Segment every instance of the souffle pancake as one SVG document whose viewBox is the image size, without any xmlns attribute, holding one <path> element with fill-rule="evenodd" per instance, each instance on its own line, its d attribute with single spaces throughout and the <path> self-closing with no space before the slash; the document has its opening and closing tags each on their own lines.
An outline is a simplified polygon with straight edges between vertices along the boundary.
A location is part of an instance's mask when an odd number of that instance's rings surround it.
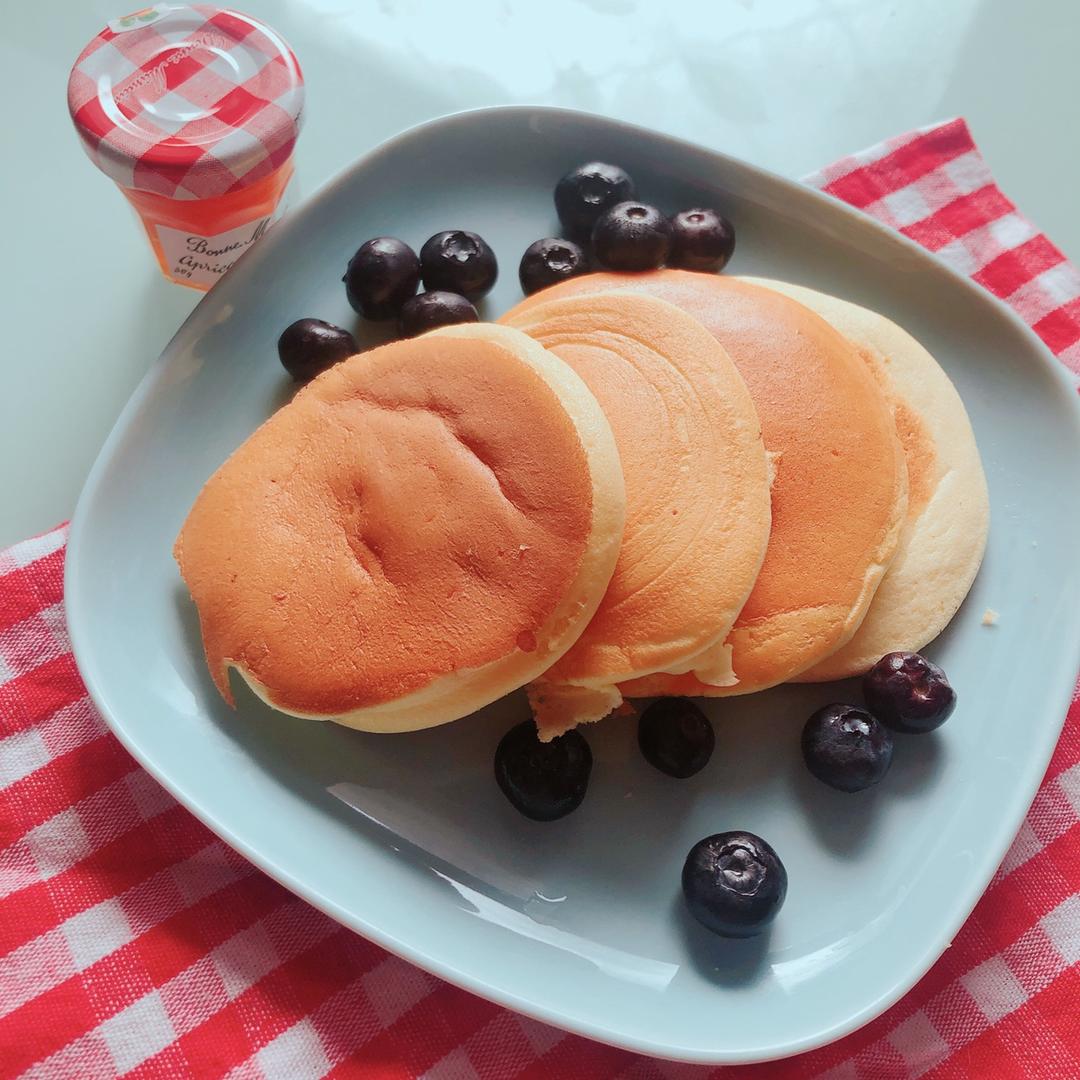
<svg viewBox="0 0 1080 1080">
<path fill-rule="evenodd" d="M 618 446 L 627 489 L 627 521 L 616 569 L 600 607 L 576 644 L 530 688 L 530 698 L 542 737 L 555 735 L 578 723 L 601 719 L 622 702 L 617 684 L 656 672 L 691 671 L 704 683 L 722 686 L 733 682 L 728 635 L 757 578 L 767 547 L 770 528 L 769 468 L 757 413 L 742 377 L 716 337 L 680 308 L 642 293 L 615 291 L 551 301 L 505 317 L 506 322 L 525 332 L 569 364 L 593 392 L 611 423 Z"/>
<path fill-rule="evenodd" d="M 957 611 L 969 591 L 981 564 L 989 529 L 989 500 L 986 480 L 969 418 L 955 386 L 933 356 L 909 333 L 880 314 L 844 300 L 784 282 L 747 278 L 750 282 L 780 291 L 817 312 L 854 344 L 884 386 L 893 408 L 895 425 L 904 449 L 909 479 L 908 509 L 896 554 L 855 636 L 840 649 L 799 676 L 799 681 L 825 681 L 864 674 L 884 654 L 896 651 L 917 652 L 939 635 Z"/>
<path fill-rule="evenodd" d="M 624 486 L 614 436 L 596 399 L 570 367 L 526 335 L 505 327 L 460 326 L 383 346 L 345 360 L 315 379 L 256 431 L 211 477 L 196 500 L 175 544 L 175 557 L 198 610 L 209 671 L 224 698 L 232 703 L 228 671 L 235 668 L 263 700 L 284 712 L 383 733 L 429 727 L 459 718 L 528 682 L 555 663 L 583 631 L 604 595 L 617 558 L 625 513 Z"/>
</svg>

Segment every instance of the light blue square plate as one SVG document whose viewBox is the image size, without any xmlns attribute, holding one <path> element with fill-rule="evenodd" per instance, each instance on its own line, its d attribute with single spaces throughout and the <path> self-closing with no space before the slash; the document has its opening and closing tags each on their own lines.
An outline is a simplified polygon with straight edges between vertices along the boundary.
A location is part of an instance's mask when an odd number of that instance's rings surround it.
<svg viewBox="0 0 1080 1080">
<path fill-rule="evenodd" d="M 1045 349 L 1002 305 L 911 243 L 824 195 L 705 149 L 598 117 L 549 109 L 509 108 L 463 113 L 410 131 L 364 157 L 274 229 L 200 304 L 136 391 L 92 471 L 76 512 L 68 555 L 67 611 L 79 669 L 111 727 L 143 765 L 213 830 L 283 884 L 345 925 L 456 984 L 555 1025 L 627 1048 L 692 1061 L 745 1062 L 793 1054 L 835 1039 L 871 1019 L 909 989 L 948 944 L 997 867 L 1036 789 L 1060 729 L 1080 655 L 1078 467 L 1080 432 L 1075 392 Z M 718 745 L 709 767 L 689 781 L 673 781 L 643 763 L 630 724 L 610 720 L 587 733 L 596 758 L 591 788 L 581 810 L 556 823 L 534 824 L 515 813 L 492 781 L 492 753 L 503 730 L 527 714 L 523 696 L 514 696 L 454 725 L 408 735 L 372 736 L 274 714 L 245 691 L 235 713 L 222 704 L 205 671 L 195 616 L 170 555 L 174 538 L 203 481 L 289 393 L 274 347 L 283 326 L 303 315 L 353 325 L 339 278 L 352 251 L 368 236 L 393 233 L 416 245 L 440 228 L 473 228 L 493 243 L 503 270 L 485 311 L 494 316 L 519 299 L 516 262 L 528 243 L 557 229 L 550 195 L 556 179 L 573 164 L 596 157 L 624 164 L 644 196 L 666 208 L 714 203 L 737 223 L 738 248 L 732 269 L 809 284 L 882 311 L 921 338 L 953 377 L 971 414 L 990 482 L 993 521 L 986 561 L 970 598 L 932 652 L 959 690 L 958 712 L 936 735 L 900 740 L 891 774 L 878 788 L 853 796 L 833 792 L 807 775 L 799 756 L 799 728 L 814 706 L 858 693 L 854 686 L 792 687 L 712 705 Z M 779 850 L 791 877 L 787 903 L 769 937 L 739 944 L 713 938 L 686 919 L 678 890 L 682 857 L 701 836 L 734 827 L 758 832 Z M 1001 612 L 998 627 L 980 625 L 987 606 Z"/>
</svg>

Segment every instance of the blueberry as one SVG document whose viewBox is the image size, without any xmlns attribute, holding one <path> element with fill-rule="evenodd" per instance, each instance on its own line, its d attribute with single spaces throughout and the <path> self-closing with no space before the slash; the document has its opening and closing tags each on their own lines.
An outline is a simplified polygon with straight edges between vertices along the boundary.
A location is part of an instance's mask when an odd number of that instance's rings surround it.
<svg viewBox="0 0 1080 1080">
<path fill-rule="evenodd" d="M 845 704 L 832 704 L 817 710 L 809 719 L 803 729 L 801 743 L 803 757 L 811 773 L 826 784 L 840 791 L 857 792 L 878 783 L 889 770 L 893 753 L 893 740 L 890 731 L 865 709 Z"/>
<path fill-rule="evenodd" d="M 946 721 L 955 707 L 956 695 L 942 669 L 921 655 L 909 652 L 892 652 L 882 657 L 864 677 L 863 690 L 867 705 L 882 722 L 897 732 L 918 734 L 934 730 Z"/>
<path fill-rule="evenodd" d="M 280 336 L 277 343 L 278 355 L 286 371 L 298 382 L 305 382 L 342 360 L 357 353 L 359 349 L 353 335 L 339 327 L 319 319 L 305 318 L 291 323 Z"/>
<path fill-rule="evenodd" d="M 497 261 L 491 248 L 477 233 L 461 230 L 450 230 L 437 233 L 428 239 L 421 248 L 420 259 L 422 277 L 426 290 L 455 292 L 473 301 L 480 299 L 490 291 L 497 277 Z"/>
<path fill-rule="evenodd" d="M 668 259 L 668 265 L 695 271 L 712 272 L 722 270 L 731 258 L 735 245 L 735 234 L 731 222 L 712 209 L 698 208 L 682 211 L 671 218 L 672 238 L 671 250 Z"/>
<path fill-rule="evenodd" d="M 784 901 L 787 889 L 787 873 L 775 850 L 760 837 L 748 832 L 730 831 L 709 836 L 698 842 L 687 855 L 682 874 L 682 888 L 688 908 L 697 921 L 713 932 L 728 937 L 748 937 L 758 934 L 773 921 Z"/>
<path fill-rule="evenodd" d="M 496 781 L 510 802 L 525 816 L 538 821 L 549 821 L 565 816 L 578 807 L 586 794 L 592 763 L 592 755 L 587 742 L 579 732 L 571 730 L 547 743 L 540 742 L 533 721 L 529 720 L 516 725 L 503 736 L 496 750 L 494 764 Z"/>
<path fill-rule="evenodd" d="M 363 243 L 350 260 L 343 279 L 348 300 L 353 309 L 368 319 L 384 320 L 396 317 L 402 304 L 416 292 L 420 278 L 420 264 L 416 254 L 407 244 L 393 237 L 377 237 Z"/>
<path fill-rule="evenodd" d="M 573 169 L 561 178 L 555 188 L 554 199 L 559 220 L 569 236 L 579 240 L 587 238 L 596 222 L 605 211 L 618 203 L 635 198 L 636 188 L 630 176 L 620 167 L 600 162 L 590 162 Z"/>
<path fill-rule="evenodd" d="M 399 330 L 402 337 L 414 337 L 427 331 L 443 326 L 478 321 L 479 317 L 475 307 L 465 297 L 452 292 L 434 291 L 419 294 L 406 301 L 401 310 L 399 324 Z"/>
<path fill-rule="evenodd" d="M 545 238 L 536 241 L 527 248 L 522 257 L 519 268 L 519 278 L 523 292 L 528 295 L 564 280 L 589 272 L 588 260 L 584 250 L 577 244 L 567 240 L 554 238 Z"/>
<path fill-rule="evenodd" d="M 611 270 L 637 271 L 652 269 L 663 265 L 669 253 L 671 242 L 671 226 L 667 219 L 654 207 L 641 203 L 628 201 L 620 203 L 606 211 L 596 224 L 592 236 L 593 249 L 598 263 Z"/>
<path fill-rule="evenodd" d="M 701 710 L 689 699 L 679 697 L 659 698 L 641 714 L 638 726 L 638 738 L 639 746 L 646 760 L 660 771 L 677 778 L 687 778 L 697 773 L 708 763 L 715 746 L 715 736 L 711 723 Z"/>
</svg>

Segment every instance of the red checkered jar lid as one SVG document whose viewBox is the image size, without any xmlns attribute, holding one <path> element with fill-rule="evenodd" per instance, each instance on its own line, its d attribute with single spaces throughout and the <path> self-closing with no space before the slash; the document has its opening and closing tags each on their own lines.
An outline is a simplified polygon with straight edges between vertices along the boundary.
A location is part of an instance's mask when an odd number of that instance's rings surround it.
<svg viewBox="0 0 1080 1080">
<path fill-rule="evenodd" d="M 304 99 L 303 76 L 292 50 L 275 31 L 249 15 L 205 5 L 163 4 L 149 7 L 110 22 L 83 50 L 72 69 L 68 86 L 68 108 L 91 160 L 120 186 L 182 200 L 204 199 L 229 194 L 264 178 L 289 159 L 298 134 Z"/>
</svg>

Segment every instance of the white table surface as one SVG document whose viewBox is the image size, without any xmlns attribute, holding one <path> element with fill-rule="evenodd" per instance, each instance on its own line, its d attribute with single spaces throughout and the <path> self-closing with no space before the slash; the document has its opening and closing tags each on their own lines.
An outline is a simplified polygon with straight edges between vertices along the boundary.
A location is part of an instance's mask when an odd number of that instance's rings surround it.
<svg viewBox="0 0 1080 1080">
<path fill-rule="evenodd" d="M 239 7 L 263 18 L 290 40 L 304 68 L 308 87 L 307 121 L 297 151 L 301 196 L 381 140 L 416 122 L 458 109 L 496 103 L 546 103 L 583 108 L 648 125 L 710 145 L 795 177 L 879 139 L 947 117 L 965 115 L 1002 187 L 1073 259 L 1080 259 L 1080 142 L 1075 131 L 1080 88 L 1080 4 L 1073 0 L 768 0 L 711 0 L 695 4 L 656 0 L 476 0 L 461 4 L 397 0 L 240 0 Z M 0 398 L 0 547 L 50 527 L 71 515 L 84 477 L 125 400 L 201 294 L 165 282 L 125 201 L 82 153 L 66 112 L 67 72 L 82 46 L 125 7 L 101 0 L 59 2 L 10 5 L 0 41 L 0 76 L 6 89 L 5 146 L 10 156 L 0 175 L 4 245 L 0 256 L 5 386 Z"/>
</svg>

